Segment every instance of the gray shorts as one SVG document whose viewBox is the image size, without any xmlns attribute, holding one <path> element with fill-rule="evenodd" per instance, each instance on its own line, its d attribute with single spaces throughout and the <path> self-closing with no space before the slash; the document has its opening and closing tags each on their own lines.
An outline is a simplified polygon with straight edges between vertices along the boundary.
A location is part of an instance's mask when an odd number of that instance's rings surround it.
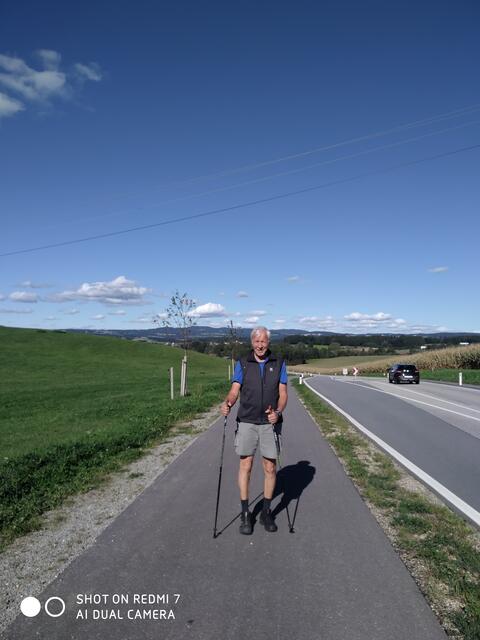
<svg viewBox="0 0 480 640">
<path fill-rule="evenodd" d="M 260 452 L 263 457 L 273 459 L 277 459 L 277 450 L 274 435 L 274 429 L 270 423 L 261 425 L 252 424 L 244 422 L 237 422 L 234 444 L 236 454 L 240 456 L 249 456 L 254 455 L 260 444 Z M 278 434 L 282 425 L 275 425 L 276 431 Z M 278 435 L 279 446 L 281 447 L 281 436 Z"/>
</svg>

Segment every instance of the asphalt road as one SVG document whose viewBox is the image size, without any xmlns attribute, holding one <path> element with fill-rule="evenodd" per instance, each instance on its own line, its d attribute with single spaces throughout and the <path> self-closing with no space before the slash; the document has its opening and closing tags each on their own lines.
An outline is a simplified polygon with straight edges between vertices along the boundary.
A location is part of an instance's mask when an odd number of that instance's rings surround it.
<svg viewBox="0 0 480 640">
<path fill-rule="evenodd" d="M 238 534 L 238 491 L 236 485 L 237 460 L 233 453 L 233 418 L 229 419 L 219 521 L 220 536 L 213 540 L 212 533 L 223 419 L 202 435 L 100 535 L 94 545 L 78 558 L 38 597 L 43 605 L 48 597 L 59 596 L 66 602 L 65 614 L 53 619 L 42 610 L 36 618 L 17 617 L 7 633 L 9 640 L 70 640 L 123 640 L 150 639 L 241 640 L 245 638 L 319 640 L 446 640 L 444 633 L 416 585 L 306 411 L 291 390 L 284 431 L 283 470 L 279 478 L 280 493 L 274 502 L 279 532 L 270 535 L 257 522 L 252 537 Z M 174 620 L 128 620 L 128 611 L 173 610 Z M 133 604 L 134 594 L 169 594 L 170 603 L 151 606 Z M 77 605 L 78 594 L 106 594 L 107 604 L 83 606 Z M 263 491 L 260 465 L 256 459 L 252 483 L 252 499 Z M 118 612 L 108 620 L 92 620 L 94 609 Z M 285 505 L 287 501 L 292 519 L 296 510 L 293 535 L 288 530 Z M 120 605 L 112 604 L 113 593 L 130 601 Z M 59 601 L 50 601 L 50 613 L 59 611 Z M 78 611 L 88 609 L 88 619 L 77 619 Z M 181 594 L 177 604 L 173 594 Z"/>
<path fill-rule="evenodd" d="M 399 385 L 390 384 L 385 380 L 366 378 L 353 379 L 340 376 L 317 376 L 308 379 L 308 383 L 392 447 L 476 510 L 480 512 L 480 391 L 472 389 L 443 385 L 421 381 L 420 385 L 403 384 Z"/>
</svg>

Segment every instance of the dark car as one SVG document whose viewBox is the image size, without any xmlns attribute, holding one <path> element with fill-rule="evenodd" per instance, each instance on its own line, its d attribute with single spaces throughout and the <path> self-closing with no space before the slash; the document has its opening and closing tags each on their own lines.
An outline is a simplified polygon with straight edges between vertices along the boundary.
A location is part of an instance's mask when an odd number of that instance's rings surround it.
<svg viewBox="0 0 480 640">
<path fill-rule="evenodd" d="M 389 383 L 394 383 L 399 384 L 402 382 L 407 382 L 412 383 L 419 384 L 420 380 L 420 374 L 418 369 L 415 365 L 409 364 L 394 364 L 388 371 L 388 377 Z"/>
</svg>

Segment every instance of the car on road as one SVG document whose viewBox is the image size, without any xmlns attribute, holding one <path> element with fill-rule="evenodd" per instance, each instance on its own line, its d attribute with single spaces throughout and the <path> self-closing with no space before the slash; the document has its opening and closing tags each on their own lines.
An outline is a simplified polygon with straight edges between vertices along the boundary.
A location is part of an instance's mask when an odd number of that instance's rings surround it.
<svg viewBox="0 0 480 640">
<path fill-rule="evenodd" d="M 389 383 L 401 384 L 401 382 L 405 382 L 419 384 L 420 380 L 420 373 L 418 369 L 415 365 L 409 364 L 395 364 L 387 370 Z"/>
</svg>

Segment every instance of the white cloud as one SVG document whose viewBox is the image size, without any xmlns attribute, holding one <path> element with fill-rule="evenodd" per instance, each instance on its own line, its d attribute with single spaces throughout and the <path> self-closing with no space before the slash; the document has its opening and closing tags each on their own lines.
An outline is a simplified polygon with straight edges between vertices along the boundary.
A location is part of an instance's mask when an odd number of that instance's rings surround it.
<svg viewBox="0 0 480 640">
<path fill-rule="evenodd" d="M 268 314 L 268 312 L 264 310 L 253 310 L 249 313 L 252 315 L 260 316 L 264 316 Z"/>
<path fill-rule="evenodd" d="M 52 286 L 52 285 L 45 283 L 36 283 L 29 280 L 28 280 L 21 282 L 19 286 L 27 288 L 48 288 Z"/>
<path fill-rule="evenodd" d="M 7 72 L 5 73 L 0 73 L 0 84 L 12 91 L 20 95 L 25 99 L 33 101 L 46 101 L 50 98 L 59 95 L 63 97 L 66 83 L 66 75 L 56 69 L 49 68 L 38 71 L 28 66 L 22 59 L 0 54 L 0 68 Z"/>
<path fill-rule="evenodd" d="M 37 294 L 21 291 L 16 291 L 8 295 L 10 299 L 17 302 L 28 303 L 35 303 L 39 300 Z"/>
<path fill-rule="evenodd" d="M 0 91 L 0 117 L 6 117 L 11 116 L 25 109 L 24 105 L 18 100 L 7 95 Z"/>
<path fill-rule="evenodd" d="M 294 276 L 287 277 L 287 282 L 293 283 L 301 281 L 300 280 L 300 276 L 296 275 Z"/>
<path fill-rule="evenodd" d="M 9 314 L 29 314 L 33 312 L 33 309 L 28 308 L 22 309 L 16 309 L 0 308 L 0 313 Z"/>
<path fill-rule="evenodd" d="M 102 78 L 102 73 L 100 68 L 97 63 L 91 62 L 89 65 L 78 63 L 74 65 L 77 73 L 81 78 L 95 82 L 99 82 Z"/>
<path fill-rule="evenodd" d="M 120 310 L 116 310 L 108 312 L 108 315 L 117 316 L 122 316 L 126 315 L 126 311 L 124 310 L 118 309 Z"/>
<path fill-rule="evenodd" d="M 105 315 L 101 314 L 97 314 L 97 315 L 91 317 L 92 320 L 101 320 L 105 319 Z"/>
<path fill-rule="evenodd" d="M 237 292 L 236 296 L 240 298 L 244 298 L 249 297 L 249 294 L 245 291 L 241 290 Z"/>
<path fill-rule="evenodd" d="M 227 315 L 225 308 L 221 304 L 208 302 L 210 303 L 203 304 L 197 307 L 189 313 L 189 315 L 196 318 L 215 317 L 219 317 Z"/>
<path fill-rule="evenodd" d="M 321 317 L 315 316 L 306 316 L 306 317 L 299 318 L 298 323 L 307 328 L 314 329 L 331 329 L 336 327 L 337 323 L 332 316 Z"/>
<path fill-rule="evenodd" d="M 259 320 L 260 319 L 259 316 L 250 316 L 252 317 L 248 317 L 244 318 L 244 322 L 248 324 L 256 324 Z"/>
<path fill-rule="evenodd" d="M 427 270 L 432 273 L 439 273 L 448 271 L 449 268 L 446 266 L 440 266 L 436 267 L 430 268 Z"/>
<path fill-rule="evenodd" d="M 131 323 L 144 323 L 142 324 L 148 323 L 153 324 L 153 322 L 152 317 L 143 316 L 145 317 L 140 317 L 136 319 L 130 320 L 128 321 Z"/>
<path fill-rule="evenodd" d="M 64 292 L 50 296 L 48 301 L 57 302 L 64 302 L 76 300 L 91 301 L 99 302 L 108 305 L 138 305 L 149 304 L 149 302 L 144 300 L 144 295 L 150 292 L 148 288 L 138 286 L 135 281 L 129 280 L 124 276 L 120 276 L 110 281 L 102 281 L 90 283 L 83 283 L 77 290 Z"/>
<path fill-rule="evenodd" d="M 344 319 L 351 322 L 366 323 L 372 323 L 385 322 L 393 319 L 391 314 L 386 314 L 381 312 L 371 315 L 358 312 L 353 312 L 344 316 Z"/>
<path fill-rule="evenodd" d="M 58 70 L 61 60 L 61 55 L 57 52 L 53 50 L 44 49 L 40 49 L 35 52 L 37 56 L 41 61 L 45 69 L 52 70 Z"/>
<path fill-rule="evenodd" d="M 60 70 L 61 56 L 58 52 L 47 49 L 40 49 L 35 52 L 37 58 L 40 62 L 41 68 L 36 69 L 26 63 L 23 59 L 5 54 L 0 54 L 0 84 L 9 94 L 0 93 L 0 117 L 13 115 L 25 109 L 25 104 L 16 98 L 44 107 L 50 105 L 54 99 L 70 99 L 85 81 L 99 81 L 102 77 L 100 68 L 95 62 L 87 65 L 76 63 L 70 73 Z"/>
<path fill-rule="evenodd" d="M 70 309 L 68 309 L 63 311 L 64 314 L 67 315 L 75 315 L 79 313 L 79 310 L 74 308 Z"/>
</svg>

